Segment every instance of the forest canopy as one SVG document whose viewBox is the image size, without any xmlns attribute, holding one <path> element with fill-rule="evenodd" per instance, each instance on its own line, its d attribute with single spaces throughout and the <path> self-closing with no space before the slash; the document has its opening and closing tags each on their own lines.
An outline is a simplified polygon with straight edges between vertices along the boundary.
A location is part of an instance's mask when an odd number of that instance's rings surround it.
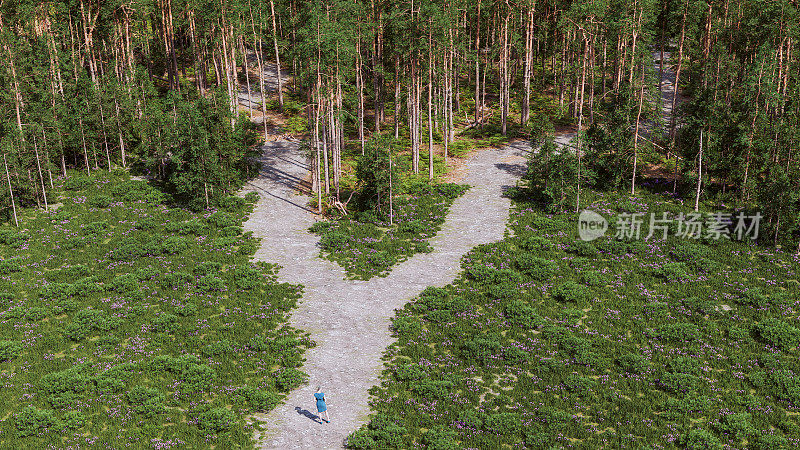
<svg viewBox="0 0 800 450">
<path fill-rule="evenodd" d="M 267 133 L 267 110 L 290 112 L 289 128 L 307 133 L 314 157 L 314 189 L 339 201 L 343 156 L 350 146 L 364 150 L 371 133 L 394 133 L 411 156 L 413 174 L 429 169 L 433 178 L 434 151 L 425 163 L 420 149 L 433 148 L 447 159 L 467 136 L 539 137 L 542 122 L 579 130 L 574 173 L 597 173 L 595 180 L 574 177 L 574 192 L 590 184 L 634 190 L 644 168 L 673 182 L 677 194 L 687 197 L 699 183 L 700 198 L 721 208 L 760 209 L 766 218 L 770 241 L 796 243 L 800 236 L 798 170 L 798 38 L 800 18 L 797 2 L 752 0 L 701 1 L 697 0 L 468 2 L 464 1 L 371 2 L 286 0 L 209 2 L 195 0 L 91 1 L 5 1 L 0 4 L 0 49 L 6 62 L 0 70 L 0 142 L 11 183 L 0 195 L 7 206 L 12 193 L 20 205 L 43 205 L 51 176 L 70 168 L 91 170 L 134 166 L 202 205 L 206 195 L 230 192 L 252 171 L 247 157 L 254 142 L 245 113 Z"/>
</svg>

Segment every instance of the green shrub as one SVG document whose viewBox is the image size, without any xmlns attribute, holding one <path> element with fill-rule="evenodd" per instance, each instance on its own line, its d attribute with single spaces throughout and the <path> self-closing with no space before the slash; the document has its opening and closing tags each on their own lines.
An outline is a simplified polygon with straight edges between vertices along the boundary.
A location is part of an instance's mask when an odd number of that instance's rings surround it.
<svg viewBox="0 0 800 450">
<path fill-rule="evenodd" d="M 4 229 L 0 228 L 0 243 L 7 245 L 11 248 L 18 249 L 27 244 L 30 238 L 26 232 L 21 232 L 14 229 Z"/>
<path fill-rule="evenodd" d="M 617 362 L 624 371 L 635 374 L 644 374 L 649 369 L 650 363 L 644 356 L 632 353 L 628 353 L 618 358 Z"/>
<path fill-rule="evenodd" d="M 76 313 L 71 322 L 65 328 L 65 336 L 73 340 L 80 340 L 87 336 L 96 332 L 107 332 L 119 326 L 121 322 L 119 318 L 110 316 L 104 310 L 84 309 Z"/>
<path fill-rule="evenodd" d="M 680 437 L 679 441 L 684 448 L 695 450 L 713 450 L 722 449 L 723 447 L 718 438 L 712 434 L 712 433 L 704 429 L 695 428 L 691 429 Z"/>
<path fill-rule="evenodd" d="M 166 254 L 173 255 L 179 254 L 189 249 L 190 245 L 189 241 L 185 238 L 174 236 L 170 236 L 163 240 L 160 246 L 160 253 Z"/>
<path fill-rule="evenodd" d="M 796 348 L 800 342 L 800 328 L 795 327 L 786 322 L 779 319 L 766 319 L 756 325 L 756 329 L 762 339 L 783 350 L 791 350 Z"/>
<path fill-rule="evenodd" d="M 200 429 L 213 433 L 220 433 L 229 431 L 239 420 L 237 416 L 231 411 L 225 408 L 213 408 L 200 414 L 197 420 L 197 424 Z"/>
<path fill-rule="evenodd" d="M 85 425 L 86 421 L 86 416 L 79 411 L 72 410 L 74 411 L 68 411 L 65 413 L 61 423 L 63 427 L 69 430 L 76 430 L 81 428 Z"/>
<path fill-rule="evenodd" d="M 584 286 L 571 281 L 567 281 L 554 289 L 552 296 L 556 301 L 575 303 L 582 303 L 588 301 L 591 292 Z"/>
<path fill-rule="evenodd" d="M 226 287 L 224 280 L 218 277 L 211 275 L 206 275 L 199 278 L 197 282 L 197 287 L 198 291 L 206 293 L 217 292 L 224 290 Z"/>
<path fill-rule="evenodd" d="M 537 314 L 536 310 L 523 301 L 516 300 L 509 303 L 504 309 L 504 316 L 515 326 L 521 327 L 525 329 L 531 329 L 540 327 L 545 324 L 545 320 Z"/>
<path fill-rule="evenodd" d="M 688 393 L 697 390 L 700 384 L 700 378 L 694 375 L 683 373 L 664 372 L 658 382 L 664 389 L 670 392 L 677 393 Z"/>
<path fill-rule="evenodd" d="M 570 374 L 564 382 L 565 387 L 574 394 L 581 396 L 588 396 L 596 385 L 596 382 L 590 378 L 585 377 L 575 374 Z"/>
<path fill-rule="evenodd" d="M 169 232 L 185 235 L 200 235 L 207 231 L 208 226 L 196 218 L 181 222 L 168 222 L 165 226 L 164 231 Z"/>
<path fill-rule="evenodd" d="M 83 190 L 94 184 L 90 178 L 82 176 L 72 176 L 67 179 L 63 185 L 63 189 L 70 191 L 78 191 Z"/>
<path fill-rule="evenodd" d="M 517 414 L 508 412 L 501 413 L 489 414 L 485 421 L 484 426 L 488 432 L 501 436 L 507 439 L 521 432 L 523 428 L 521 419 Z"/>
<path fill-rule="evenodd" d="M 406 364 L 397 366 L 394 370 L 396 379 L 403 381 L 408 381 L 419 380 L 427 377 L 427 373 L 419 366 L 415 364 Z"/>
<path fill-rule="evenodd" d="M 14 423 L 18 436 L 23 437 L 37 435 L 43 432 L 56 428 L 58 423 L 51 410 L 41 410 L 33 406 L 28 406 L 14 415 Z"/>
<path fill-rule="evenodd" d="M 126 181 L 114 185 L 110 191 L 112 196 L 117 200 L 129 203 L 138 202 L 144 202 L 154 204 L 163 203 L 168 199 L 165 194 L 143 181 Z"/>
<path fill-rule="evenodd" d="M 298 387 L 307 381 L 307 375 L 299 370 L 292 368 L 286 368 L 276 373 L 276 383 L 281 389 L 289 391 Z"/>
<path fill-rule="evenodd" d="M 760 450 L 779 450 L 786 449 L 790 448 L 788 440 L 784 437 L 776 434 L 769 434 L 761 433 L 757 438 L 754 443 L 753 448 Z"/>
<path fill-rule="evenodd" d="M 417 332 L 422 326 L 418 319 L 413 317 L 399 317 L 394 319 L 393 320 L 393 328 L 398 335 L 411 335 Z"/>
<path fill-rule="evenodd" d="M 180 327 L 180 323 L 178 317 L 172 314 L 164 313 L 154 318 L 151 323 L 151 329 L 153 332 L 160 333 L 173 334 L 178 331 Z"/>
<path fill-rule="evenodd" d="M 111 197 L 101 194 L 93 196 L 88 199 L 88 204 L 94 207 L 101 208 L 106 208 L 110 206 L 114 201 Z"/>
<path fill-rule="evenodd" d="M 410 384 L 410 390 L 425 398 L 433 398 L 444 399 L 448 397 L 453 386 L 453 382 L 446 380 L 433 380 L 426 379 L 419 381 L 415 381 Z"/>
<path fill-rule="evenodd" d="M 305 117 L 299 116 L 292 116 L 287 119 L 283 128 L 285 132 L 294 135 L 298 135 L 307 132 L 308 128 L 308 121 Z"/>
<path fill-rule="evenodd" d="M 243 198 L 235 196 L 225 196 L 216 198 L 214 202 L 216 206 L 229 212 L 235 213 L 239 212 L 244 211 L 248 202 L 247 197 Z"/>
<path fill-rule="evenodd" d="M 437 426 L 428 430 L 422 437 L 422 441 L 428 450 L 457 450 L 461 448 L 458 444 L 457 439 L 457 433 L 453 430 L 449 428 L 441 426 Z"/>
<path fill-rule="evenodd" d="M 549 279 L 558 272 L 558 264 L 552 261 L 542 258 L 534 256 L 529 253 L 521 252 L 516 257 L 514 263 L 515 266 L 519 271 L 528 275 L 535 280 L 542 281 Z"/>
<path fill-rule="evenodd" d="M 38 383 L 39 390 L 42 397 L 54 407 L 59 408 L 69 406 L 77 400 L 82 393 L 94 391 L 96 379 L 86 373 L 86 367 L 83 365 L 76 365 L 65 370 L 48 373 L 41 377 Z"/>
<path fill-rule="evenodd" d="M 247 387 L 239 390 L 238 393 L 244 401 L 248 408 L 253 411 L 268 411 L 275 407 L 280 401 L 280 397 L 276 393 Z"/>
<path fill-rule="evenodd" d="M 695 341 L 699 339 L 701 334 L 699 329 L 696 325 L 689 323 L 671 323 L 658 327 L 655 332 L 655 335 L 658 339 L 681 343 L 679 342 Z"/>
<path fill-rule="evenodd" d="M 207 345 L 203 347 L 202 352 L 204 356 L 210 357 L 217 356 L 233 352 L 234 348 L 233 342 L 226 339 L 221 340 Z"/>
<path fill-rule="evenodd" d="M 486 363 L 490 360 L 492 356 L 499 356 L 501 344 L 496 338 L 486 337 L 477 337 L 465 342 L 461 347 L 461 353 L 466 359 L 479 362 Z"/>
<path fill-rule="evenodd" d="M 13 273 L 17 273 L 22 271 L 22 260 L 19 258 L 12 258 L 0 260 L 0 275 L 8 275 Z"/>
<path fill-rule="evenodd" d="M 135 386 L 126 395 L 128 402 L 133 406 L 136 413 L 147 418 L 151 418 L 162 413 L 166 412 L 166 408 L 164 404 L 165 395 L 156 389 L 148 388 L 141 386 Z"/>
<path fill-rule="evenodd" d="M 750 424 L 751 415 L 748 413 L 732 413 L 730 414 L 724 414 L 715 426 L 716 430 L 721 434 L 733 437 L 737 442 L 751 437 L 758 431 Z"/>
<path fill-rule="evenodd" d="M 0 362 L 10 361 L 18 357 L 21 353 L 23 348 L 22 344 L 15 341 L 5 340 L 0 340 Z"/>
</svg>

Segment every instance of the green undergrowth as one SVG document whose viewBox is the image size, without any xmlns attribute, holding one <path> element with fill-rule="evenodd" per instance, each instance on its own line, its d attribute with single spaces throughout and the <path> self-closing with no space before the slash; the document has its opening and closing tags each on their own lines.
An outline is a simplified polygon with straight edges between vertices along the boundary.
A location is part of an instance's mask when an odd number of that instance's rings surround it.
<svg viewBox="0 0 800 450">
<path fill-rule="evenodd" d="M 129 180 L 125 174 L 102 174 L 90 178 L 77 175 L 57 181 L 61 205 L 51 212 L 25 213 L 20 228 L 0 227 L 0 375 L 4 381 L 0 396 L 0 448 L 89 448 L 252 447 L 253 426 L 244 419 L 253 412 L 270 410 L 306 378 L 299 368 L 304 350 L 312 345 L 306 336 L 287 326 L 287 315 L 300 296 L 301 286 L 277 283 L 276 265 L 249 262 L 259 243 L 240 227 L 256 198 L 225 197 L 211 210 L 195 213 L 170 204 L 163 193 L 144 182 Z"/>
<path fill-rule="evenodd" d="M 397 314 L 392 323 L 398 342 L 389 348 L 381 385 L 371 390 L 372 421 L 347 438 L 350 448 L 694 448 L 797 448 L 800 444 L 800 385 L 798 357 L 800 338 L 798 270 L 799 256 L 746 242 L 705 239 L 621 240 L 606 236 L 590 243 L 578 239 L 576 214 L 550 214 L 523 199 L 518 201 L 509 221 L 514 237 L 473 249 L 463 260 L 461 278 L 445 288 L 429 288 Z M 584 192 L 594 196 L 588 208 L 609 217 L 616 212 L 686 211 L 663 195 L 647 194 L 637 197 Z"/>
<path fill-rule="evenodd" d="M 394 202 L 393 226 L 389 226 L 389 217 L 378 217 L 373 211 L 362 212 L 335 220 L 318 222 L 309 230 L 321 236 L 320 244 L 324 257 L 341 265 L 346 271 L 349 278 L 367 280 L 375 276 L 384 276 L 388 274 L 392 266 L 418 253 L 431 252 L 432 248 L 428 240 L 436 235 L 445 219 L 448 210 L 453 201 L 467 190 L 467 186 L 449 183 L 433 184 L 418 183 L 411 185 L 404 193 L 395 195 Z"/>
</svg>

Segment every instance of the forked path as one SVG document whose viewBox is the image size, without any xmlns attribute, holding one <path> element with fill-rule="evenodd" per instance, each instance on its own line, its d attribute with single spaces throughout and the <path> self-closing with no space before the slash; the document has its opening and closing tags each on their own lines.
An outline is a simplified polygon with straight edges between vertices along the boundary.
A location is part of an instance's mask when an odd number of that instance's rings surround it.
<svg viewBox="0 0 800 450">
<path fill-rule="evenodd" d="M 309 168 L 305 153 L 295 142 L 275 141 L 264 147 L 264 171 L 245 191 L 256 191 L 262 196 L 244 227 L 263 240 L 254 259 L 278 264 L 283 267 L 279 272 L 280 281 L 304 285 L 303 298 L 289 320 L 292 326 L 309 332 L 318 346 L 307 352 L 303 370 L 310 375 L 309 383 L 289 394 L 284 404 L 257 418 L 267 423 L 266 432 L 256 437 L 260 448 L 341 448 L 347 435 L 368 420 L 368 389 L 378 383 L 382 367 L 381 357 L 393 339 L 390 332 L 390 320 L 394 312 L 428 286 L 443 286 L 452 282 L 459 272 L 461 257 L 476 245 L 500 241 L 504 236 L 511 201 L 502 196 L 504 190 L 514 185 L 525 169 L 527 143 L 517 142 L 499 149 L 490 149 L 477 152 L 467 162 L 461 181 L 473 187 L 454 202 L 440 232 L 430 241 L 434 252 L 416 255 L 394 267 L 388 277 L 362 281 L 345 280 L 344 270 L 335 263 L 319 258 L 318 236 L 307 231 L 316 219 L 304 206 L 309 198 L 297 190 L 304 187 Z M 328 403 L 331 423 L 321 424 L 313 420 L 316 411 L 313 393 L 318 385 L 323 387 Z"/>
</svg>

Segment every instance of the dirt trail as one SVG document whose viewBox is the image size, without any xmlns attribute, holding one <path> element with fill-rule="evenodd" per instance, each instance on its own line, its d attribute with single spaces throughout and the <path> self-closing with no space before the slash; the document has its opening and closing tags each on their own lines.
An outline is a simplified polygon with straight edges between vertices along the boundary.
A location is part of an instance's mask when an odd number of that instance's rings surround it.
<svg viewBox="0 0 800 450">
<path fill-rule="evenodd" d="M 524 172 L 528 143 L 518 142 L 500 148 L 481 151 L 469 158 L 461 181 L 473 187 L 454 202 L 440 232 L 430 241 L 434 252 L 416 255 L 394 267 L 389 276 L 368 281 L 346 280 L 342 267 L 319 257 L 318 236 L 306 231 L 315 221 L 314 215 L 305 206 L 308 198 L 299 191 L 309 191 L 305 181 L 310 168 L 306 157 L 295 142 L 276 141 L 265 144 L 263 160 L 265 169 L 245 190 L 259 192 L 261 198 L 244 227 L 263 241 L 254 259 L 280 264 L 279 280 L 304 285 L 303 299 L 290 318 L 291 325 L 309 332 L 318 346 L 310 350 L 302 370 L 310 374 L 309 384 L 290 393 L 285 403 L 267 414 L 255 416 L 267 423 L 267 432 L 256 438 L 260 448 L 340 448 L 346 436 L 368 420 L 368 389 L 378 383 L 382 365 L 381 357 L 391 342 L 390 321 L 395 311 L 428 286 L 443 286 L 452 282 L 459 272 L 461 257 L 475 246 L 500 240 L 504 237 L 511 201 L 502 196 L 505 189 L 512 187 Z M 313 393 L 318 385 L 322 386 L 328 400 L 331 424 L 317 423 Z"/>
</svg>

